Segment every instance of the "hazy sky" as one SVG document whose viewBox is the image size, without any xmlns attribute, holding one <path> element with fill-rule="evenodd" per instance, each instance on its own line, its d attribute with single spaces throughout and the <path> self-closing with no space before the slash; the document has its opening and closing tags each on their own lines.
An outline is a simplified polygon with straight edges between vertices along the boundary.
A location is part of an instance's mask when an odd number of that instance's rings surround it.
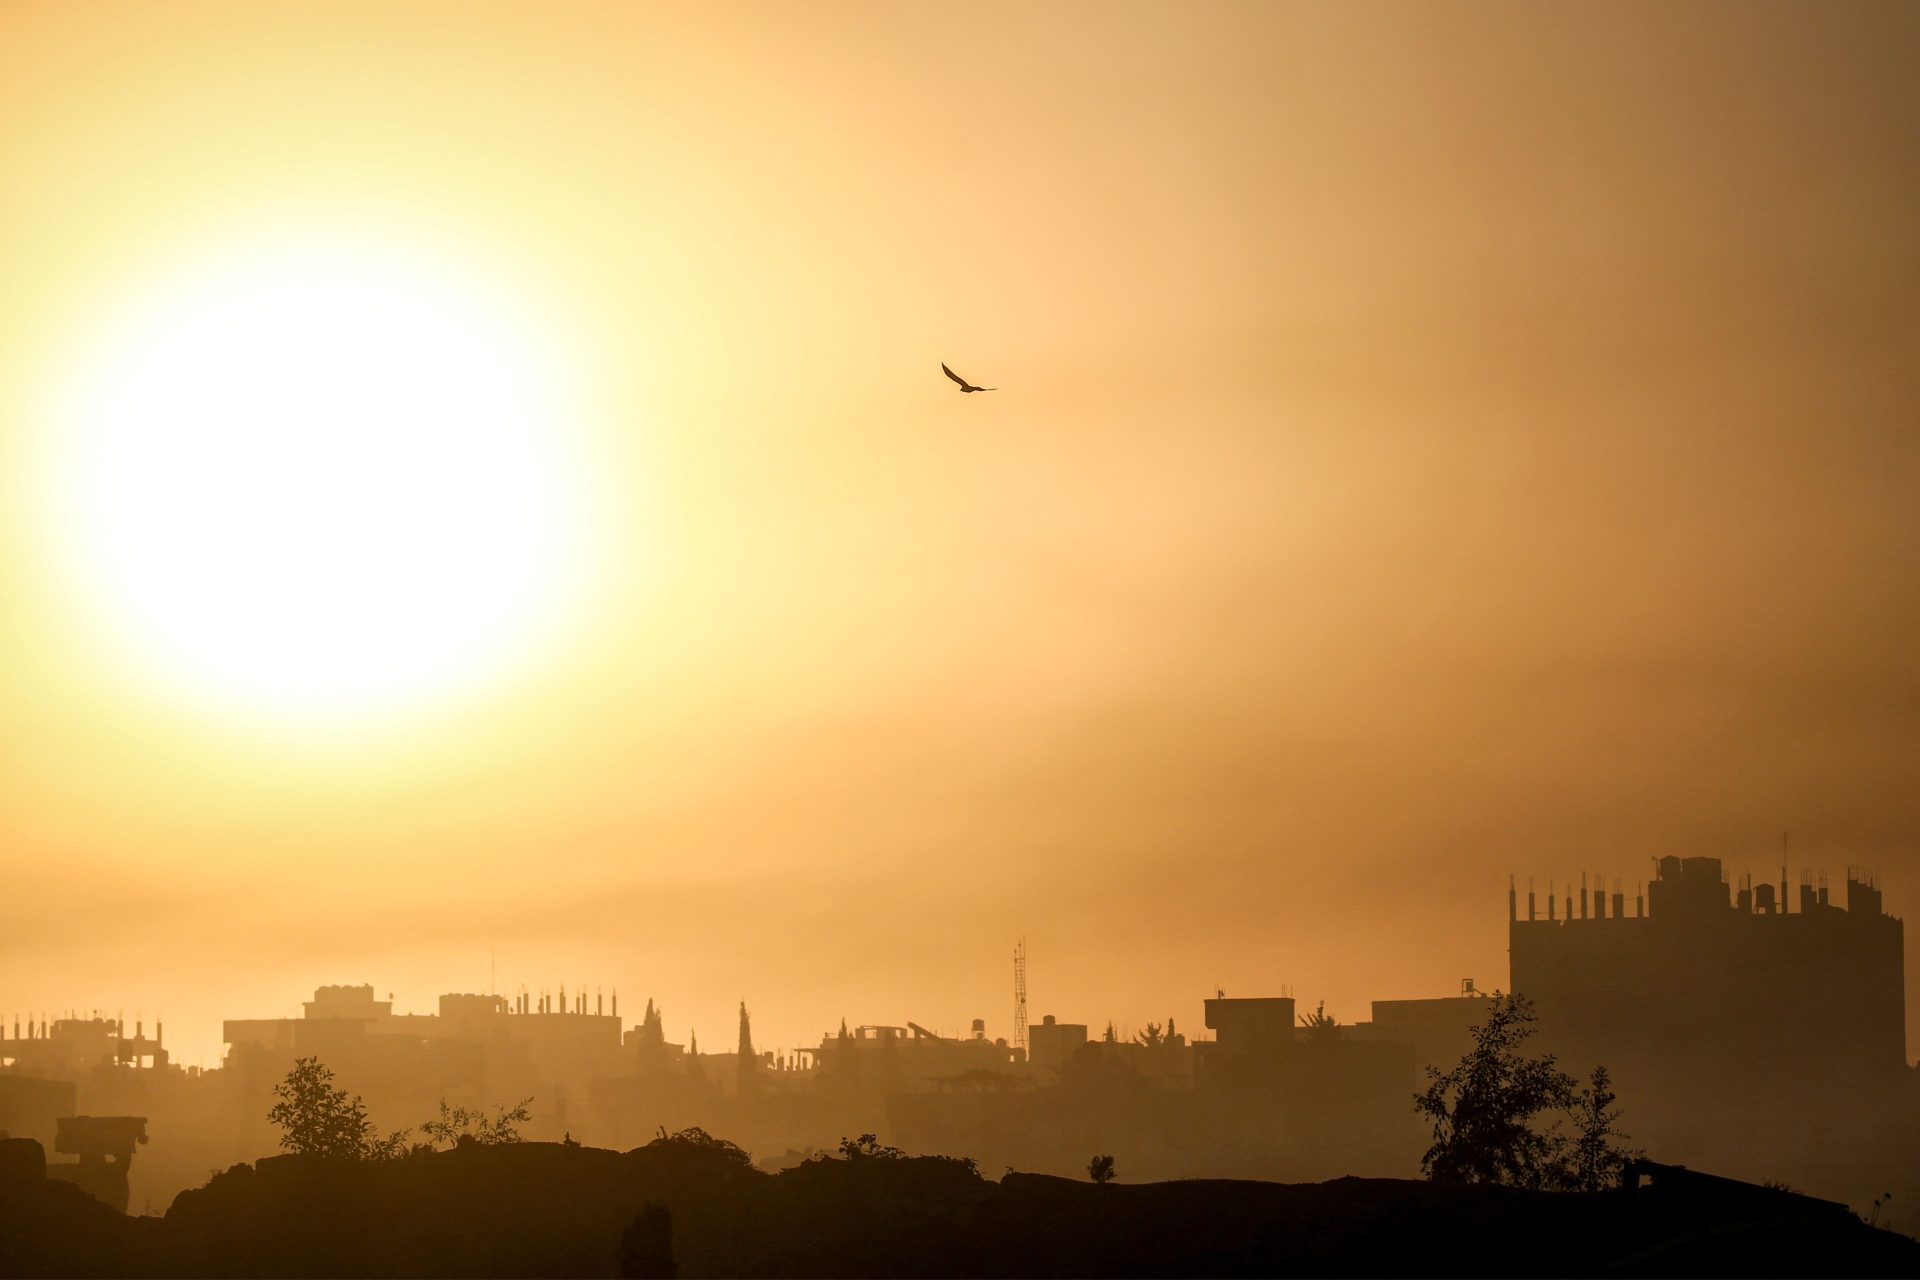
<svg viewBox="0 0 1920 1280">
<path fill-rule="evenodd" d="M 0 2 L 0 787 L 0 1011 L 99 1007 L 162 1018 L 186 1057 L 216 1061 L 220 1018 L 290 1013 L 317 983 L 370 981 L 416 1012 L 447 990 L 597 983 L 724 1048 L 744 996 L 766 1048 L 809 1042 L 840 1020 L 1010 1031 L 1012 945 L 1028 937 L 1033 1017 L 1199 1026 L 1203 996 L 1294 993 L 1350 1021 L 1372 1000 L 1505 985 L 1505 878 L 1645 877 L 1657 854 L 1708 855 L 1777 878 L 1783 829 L 1798 868 L 1876 867 L 1895 915 L 1920 902 L 1920 7 L 1893 4 L 201 5 Z M 580 598 L 536 653 L 434 712 L 339 733 L 221 716 L 138 675 L 81 612 L 39 514 L 47 380 L 86 354 L 133 283 L 284 227 L 343 228 L 455 255 L 523 305 L 516 322 L 566 345 L 586 401 L 567 423 L 599 485 Z M 320 343 L 285 391 L 288 413 L 352 374 Z M 998 392 L 964 397 L 939 375 L 940 360 Z"/>
</svg>

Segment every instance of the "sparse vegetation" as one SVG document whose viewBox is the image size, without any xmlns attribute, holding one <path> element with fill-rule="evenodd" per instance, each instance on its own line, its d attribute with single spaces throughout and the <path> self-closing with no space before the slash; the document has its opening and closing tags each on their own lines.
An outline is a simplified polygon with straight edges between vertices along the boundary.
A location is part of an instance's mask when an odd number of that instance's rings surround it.
<svg viewBox="0 0 1920 1280">
<path fill-rule="evenodd" d="M 865 1133 L 856 1138 L 843 1138 L 838 1149 L 842 1156 L 851 1161 L 878 1159 L 905 1159 L 905 1152 L 898 1147 L 880 1144 L 875 1134 Z"/>
<path fill-rule="evenodd" d="M 1533 1032 L 1534 1013 L 1524 997 L 1495 994 L 1489 999 L 1486 1020 L 1474 1031 L 1475 1047 L 1449 1072 L 1429 1067 L 1430 1086 L 1415 1098 L 1416 1110 L 1433 1124 L 1433 1143 L 1422 1159 L 1422 1170 L 1434 1181 L 1496 1184 L 1535 1189 L 1599 1190 L 1616 1184 L 1626 1161 L 1640 1154 L 1617 1145 L 1615 1098 L 1605 1067 L 1596 1068 L 1586 1088 L 1557 1066 L 1554 1056 L 1526 1057 L 1519 1047 Z M 1562 1119 L 1572 1120 L 1574 1136 L 1559 1132 Z"/>
<path fill-rule="evenodd" d="M 1019 1241 L 1023 1275 L 1356 1275 L 1503 1274 L 1530 1260 L 1547 1274 L 1683 1273 L 1700 1265 L 1720 1274 L 1830 1274 L 1841 1259 L 1849 1275 L 1920 1276 L 1920 1245 L 1841 1211 L 1802 1204 L 1766 1223 L 1767 1201 L 1680 1177 L 1660 1197 L 1574 1196 L 1360 1178 L 1304 1186 L 1253 1181 L 1143 1182 L 1120 1191 L 1061 1188 L 1052 1178 L 1008 1177 L 989 1184 L 938 1157 L 816 1161 L 791 1176 L 712 1163 L 699 1153 L 732 1148 L 701 1130 L 659 1137 L 686 1150 L 639 1153 L 521 1144 L 487 1148 L 484 1161 L 437 1155 L 402 1162 L 314 1161 L 270 1174 L 241 1164 L 182 1194 L 163 1218 L 130 1219 L 48 1178 L 7 1182 L 0 1198 L 0 1275 L 248 1276 L 411 1275 L 426 1269 L 445 1275 L 908 1275 L 989 1273 L 1011 1239 Z M 1111 1155 L 1082 1161 L 1095 1185 L 1117 1185 Z M 848 1141 L 860 1152 L 881 1147 L 865 1135 Z"/>
<path fill-rule="evenodd" d="M 272 1091 L 278 1100 L 267 1114 L 268 1121 L 282 1129 L 280 1144 L 290 1152 L 332 1159 L 381 1160 L 396 1158 L 407 1151 L 409 1130 L 400 1130 L 380 1139 L 361 1098 L 333 1086 L 333 1072 L 315 1057 L 301 1058 Z"/>
<path fill-rule="evenodd" d="M 1178 1037 L 1174 1018 L 1170 1016 L 1164 1025 L 1156 1022 L 1148 1022 L 1143 1030 L 1135 1034 L 1132 1038 L 1133 1043 L 1152 1050 L 1171 1049 L 1185 1043 Z"/>
<path fill-rule="evenodd" d="M 444 1099 L 440 1102 L 438 1116 L 423 1123 L 419 1129 L 431 1145 L 453 1147 L 469 1142 L 490 1145 L 522 1141 L 517 1125 L 529 1122 L 532 1097 L 527 1097 L 510 1109 L 503 1104 L 497 1105 L 491 1118 L 477 1108 L 451 1107 Z"/>
<path fill-rule="evenodd" d="M 1589 1084 L 1574 1094 L 1570 1108 L 1575 1133 L 1565 1152 L 1559 1183 L 1568 1189 L 1584 1191 L 1606 1190 L 1617 1186 L 1626 1163 L 1645 1153 L 1619 1146 L 1615 1141 L 1626 1136 L 1613 1126 L 1619 1118 L 1608 1070 L 1602 1065 L 1592 1071 Z"/>
<path fill-rule="evenodd" d="M 747 1151 L 734 1142 L 714 1136 L 703 1128 L 696 1126 L 670 1133 L 662 1126 L 656 1139 L 648 1146 L 690 1149 L 710 1153 L 725 1163 L 743 1168 L 752 1168 L 752 1157 Z"/>
<path fill-rule="evenodd" d="M 1311 1038 L 1318 1041 L 1334 1038 L 1339 1026 L 1337 1019 L 1327 1014 L 1323 999 L 1312 1013 L 1300 1016 L 1299 1020 Z"/>
</svg>

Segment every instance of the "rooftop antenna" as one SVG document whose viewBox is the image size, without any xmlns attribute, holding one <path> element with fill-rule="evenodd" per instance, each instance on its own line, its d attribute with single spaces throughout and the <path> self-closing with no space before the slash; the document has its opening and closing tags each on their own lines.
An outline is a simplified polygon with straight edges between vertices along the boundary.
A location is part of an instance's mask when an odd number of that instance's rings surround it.
<svg viewBox="0 0 1920 1280">
<path fill-rule="evenodd" d="M 1026 943 L 1023 935 L 1017 943 L 1014 955 L 1015 1000 L 1014 1019 L 1014 1044 L 1024 1051 L 1028 1046 L 1028 1033 L 1026 971 Z"/>
</svg>

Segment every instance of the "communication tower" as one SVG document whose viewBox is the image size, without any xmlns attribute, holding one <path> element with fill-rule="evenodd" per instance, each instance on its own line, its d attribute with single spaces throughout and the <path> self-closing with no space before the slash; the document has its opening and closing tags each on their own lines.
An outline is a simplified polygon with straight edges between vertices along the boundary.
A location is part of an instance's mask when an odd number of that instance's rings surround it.
<svg viewBox="0 0 1920 1280">
<path fill-rule="evenodd" d="M 1024 936 L 1018 941 L 1014 954 L 1015 1003 L 1014 1018 L 1014 1044 L 1024 1051 L 1028 1046 L 1027 1024 L 1026 949 Z"/>
</svg>

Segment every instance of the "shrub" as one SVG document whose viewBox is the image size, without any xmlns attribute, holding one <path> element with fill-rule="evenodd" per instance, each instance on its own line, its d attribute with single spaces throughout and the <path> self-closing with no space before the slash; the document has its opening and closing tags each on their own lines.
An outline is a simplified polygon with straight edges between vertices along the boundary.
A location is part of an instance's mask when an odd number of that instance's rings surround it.
<svg viewBox="0 0 1920 1280">
<path fill-rule="evenodd" d="M 274 1086 L 273 1093 L 279 1099 L 266 1115 L 268 1120 L 282 1129 L 281 1145 L 291 1152 L 333 1159 L 376 1160 L 391 1159 L 406 1153 L 408 1130 L 398 1130 L 383 1139 L 378 1137 L 361 1098 L 332 1085 L 333 1073 L 315 1058 L 301 1058 L 282 1081 Z"/>
</svg>

